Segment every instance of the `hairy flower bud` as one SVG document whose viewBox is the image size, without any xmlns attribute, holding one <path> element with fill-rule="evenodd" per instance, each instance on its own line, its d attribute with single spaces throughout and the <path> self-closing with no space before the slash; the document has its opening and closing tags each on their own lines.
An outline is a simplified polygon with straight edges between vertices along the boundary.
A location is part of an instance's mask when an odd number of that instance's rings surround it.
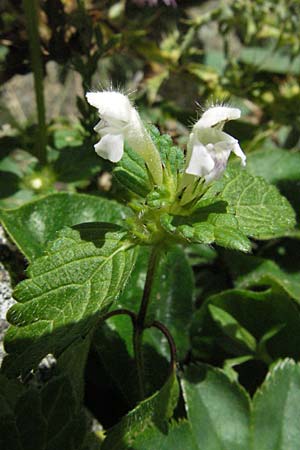
<svg viewBox="0 0 300 450">
<path fill-rule="evenodd" d="M 98 155 L 113 162 L 117 162 L 121 160 L 124 150 L 124 142 L 126 141 L 129 146 L 143 157 L 155 182 L 160 185 L 162 181 L 162 168 L 159 153 L 145 128 L 137 111 L 132 105 L 128 97 L 120 92 L 112 91 L 105 91 L 101 92 L 88 92 L 86 95 L 87 101 L 93 106 L 98 109 L 100 120 L 94 129 L 100 136 L 100 140 L 95 146 L 95 150 Z"/>
</svg>

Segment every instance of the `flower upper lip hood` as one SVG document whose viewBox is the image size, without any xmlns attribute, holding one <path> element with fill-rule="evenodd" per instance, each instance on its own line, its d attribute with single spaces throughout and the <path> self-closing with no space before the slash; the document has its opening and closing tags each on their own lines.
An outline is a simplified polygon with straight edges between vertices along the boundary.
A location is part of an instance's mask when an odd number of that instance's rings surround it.
<svg viewBox="0 0 300 450">
<path fill-rule="evenodd" d="M 86 96 L 88 103 L 98 109 L 100 120 L 93 129 L 100 134 L 100 140 L 94 147 L 98 155 L 113 162 L 117 162 L 121 160 L 124 152 L 124 145 L 125 141 L 134 150 L 142 156 L 146 163 L 155 183 L 162 184 L 162 168 L 159 153 L 146 130 L 138 113 L 126 95 L 116 91 L 103 91 L 101 92 L 88 92 Z"/>
<path fill-rule="evenodd" d="M 217 125 L 221 126 L 221 129 L 226 121 L 239 119 L 241 115 L 240 109 L 223 106 L 216 106 L 210 108 L 203 113 L 201 118 L 197 122 L 194 126 L 194 128 L 206 128 L 213 127 Z"/>
<path fill-rule="evenodd" d="M 225 170 L 230 153 L 233 152 L 241 159 L 242 165 L 246 165 L 246 157 L 241 149 L 237 140 L 228 134 L 222 131 L 224 125 L 226 121 L 237 119 L 240 117 L 241 113 L 239 109 L 222 106 L 216 106 L 210 108 L 204 112 L 202 116 L 194 126 L 188 142 L 187 153 L 187 161 L 186 174 L 205 178 L 205 182 L 210 182 L 220 177 Z"/>
</svg>

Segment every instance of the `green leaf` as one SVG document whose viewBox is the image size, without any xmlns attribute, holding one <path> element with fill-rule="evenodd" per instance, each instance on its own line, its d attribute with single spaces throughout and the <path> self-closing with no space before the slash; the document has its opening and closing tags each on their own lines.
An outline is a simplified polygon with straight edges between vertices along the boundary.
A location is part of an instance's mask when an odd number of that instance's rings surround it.
<svg viewBox="0 0 300 450">
<path fill-rule="evenodd" d="M 125 150 L 122 158 L 118 164 L 114 167 L 113 173 L 119 183 L 127 189 L 133 193 L 138 195 L 144 197 L 151 191 L 152 185 L 150 180 L 148 171 L 144 160 L 138 153 L 134 151 L 129 147 L 125 145 Z"/>
<path fill-rule="evenodd" d="M 136 437 L 134 444 L 135 445 L 134 449 L 141 450 L 152 450 L 158 448 L 161 450 L 181 450 L 185 449 L 190 450 L 200 450 L 192 435 L 190 423 L 186 420 L 180 420 L 180 422 L 172 421 L 169 425 L 167 433 L 157 427 L 148 428 Z"/>
<path fill-rule="evenodd" d="M 219 225 L 214 227 L 214 235 L 215 243 L 220 246 L 227 248 L 236 250 L 244 252 L 250 252 L 252 247 L 251 243 L 247 237 L 242 232 L 232 227 L 223 226 Z"/>
<path fill-rule="evenodd" d="M 13 195 L 20 189 L 19 185 L 21 180 L 15 173 L 0 170 L 0 199 L 4 199 Z"/>
<path fill-rule="evenodd" d="M 267 182 L 276 184 L 281 181 L 286 180 L 294 180 L 296 181 L 300 179 L 300 153 L 293 153 L 289 151 L 280 149 L 270 149 L 266 150 L 262 150 L 250 153 L 247 159 L 247 171 L 254 176 L 262 176 Z"/>
<path fill-rule="evenodd" d="M 172 421 L 166 429 L 162 428 L 155 422 L 155 426 L 147 419 L 146 408 L 152 413 L 151 405 L 146 405 L 151 399 L 146 400 L 133 411 L 118 425 L 108 433 L 108 437 L 103 446 L 104 450 L 153 450 L 154 448 L 178 450 L 184 449 L 193 450 L 298 450 L 300 438 L 299 416 L 298 414 L 300 398 L 300 365 L 295 363 L 291 360 L 279 361 L 271 371 L 252 401 L 246 392 L 237 382 L 233 381 L 222 371 L 202 364 L 191 366 L 184 372 L 181 382 L 188 420 Z"/>
<path fill-rule="evenodd" d="M 18 397 L 11 403 L 11 389 L 12 384 L 17 385 L 17 381 L 8 381 L 2 375 L 0 383 L 11 388 L 0 396 L 0 447 L 6 450 L 29 450 L 34 448 L 36 450 L 56 450 L 60 449 L 69 450 L 80 450 L 86 431 L 86 422 L 84 413 L 81 409 L 67 377 L 61 376 L 53 378 L 50 382 L 43 386 L 41 390 L 31 387 L 27 389 L 19 383 L 18 386 Z M 12 407 L 8 410 L 3 408 L 10 403 Z"/>
<path fill-rule="evenodd" d="M 150 301 L 149 314 L 149 320 L 155 319 L 161 321 L 169 330 L 175 340 L 177 351 L 177 357 L 180 361 L 185 357 L 190 346 L 188 330 L 192 317 L 193 288 L 194 284 L 193 274 L 182 249 L 174 247 L 167 255 L 163 255 L 157 270 Z M 116 316 L 107 320 L 105 324 L 98 328 L 93 337 L 94 363 L 98 370 L 94 381 L 100 382 L 107 387 L 109 385 L 125 408 L 132 408 L 139 399 L 138 387 L 132 342 L 132 325 L 128 316 Z M 146 330 L 143 336 L 143 347 L 145 363 L 145 386 L 149 395 L 160 387 L 168 372 L 169 368 L 170 351 L 169 346 L 161 331 L 153 328 Z M 118 300 L 118 306 L 127 308 L 137 312 L 142 297 L 149 255 L 148 248 L 140 248 L 139 256 L 126 288 Z M 159 372 L 156 367 L 160 367 Z"/>
<path fill-rule="evenodd" d="M 188 418 L 191 426 L 191 433 L 194 439 L 197 444 L 196 449 L 215 450 L 249 450 L 250 436 L 250 399 L 244 390 L 236 383 L 229 380 L 224 373 L 219 370 L 207 367 L 208 366 L 191 366 L 185 371 L 182 382 L 183 393 L 185 400 Z"/>
<path fill-rule="evenodd" d="M 289 273 L 282 269 L 273 261 L 257 257 L 251 257 L 248 259 L 246 258 L 240 259 L 239 268 L 240 275 L 238 277 L 236 281 L 236 286 L 240 288 L 249 288 L 257 286 L 279 286 L 291 297 L 300 303 L 300 272 Z"/>
<path fill-rule="evenodd" d="M 256 341 L 254 337 L 243 327 L 239 323 L 233 316 L 222 309 L 211 304 L 208 307 L 212 317 L 217 324 L 219 324 L 224 333 L 231 338 L 242 344 L 251 351 L 255 351 L 256 347 Z"/>
<path fill-rule="evenodd" d="M 268 239 L 283 236 L 291 229 L 295 226 L 295 214 L 289 203 L 279 192 L 274 186 L 268 184 L 261 178 L 257 177 L 253 177 L 245 170 L 228 169 L 220 181 L 215 183 L 205 196 L 208 197 L 219 190 L 221 192 L 219 198 L 227 202 L 227 212 L 235 216 L 238 223 L 238 229 L 246 235 L 258 239 Z"/>
<path fill-rule="evenodd" d="M 53 167 L 57 180 L 66 183 L 74 183 L 90 179 L 91 177 L 99 172 L 103 164 L 102 159 L 91 149 L 87 148 L 87 146 L 75 147 L 71 147 L 69 143 L 69 146 L 60 150 L 59 155 L 53 165 Z"/>
<path fill-rule="evenodd" d="M 6 333 L 5 342 L 6 351 L 11 354 L 6 357 L 3 364 L 7 373 L 14 374 L 27 371 L 36 366 L 46 354 L 52 353 L 57 357 L 79 336 L 85 336 L 117 297 L 125 285 L 134 264 L 136 250 L 127 239 L 126 231 L 113 224 L 89 223 L 78 226 L 77 230 L 65 229 L 58 234 L 58 238 L 49 245 L 45 256 L 37 259 L 29 266 L 28 273 L 31 278 L 22 282 L 16 287 L 14 295 L 18 303 L 11 308 L 8 313 L 8 320 L 12 325 Z"/>
<path fill-rule="evenodd" d="M 261 71 L 270 72 L 280 74 L 300 74 L 300 57 L 297 57 L 291 60 L 290 56 L 278 50 L 276 52 L 272 47 L 267 48 L 255 47 L 247 47 L 243 48 L 239 56 L 239 60 L 244 63 L 254 66 Z"/>
<path fill-rule="evenodd" d="M 190 346 L 188 334 L 188 330 L 192 319 L 193 307 L 194 278 L 192 270 L 182 249 L 178 247 L 173 247 L 166 255 L 162 255 L 152 288 L 149 311 L 148 315 L 163 323 L 169 330 L 175 341 L 179 360 L 183 359 Z M 142 297 L 148 261 L 148 253 L 147 249 L 141 249 L 136 265 L 126 289 L 118 300 L 119 305 L 130 309 L 137 310 Z M 145 336 L 147 342 L 151 344 L 168 359 L 170 354 L 169 347 L 161 332 L 150 329 Z"/>
<path fill-rule="evenodd" d="M 265 344 L 269 354 L 272 359 L 289 356 L 296 359 L 300 358 L 300 314 L 294 302 L 281 291 L 274 291 L 270 289 L 263 292 L 255 292 L 239 289 L 232 289 L 208 298 L 194 316 L 191 328 L 192 351 L 195 357 L 202 357 L 203 349 L 209 340 L 208 359 L 217 354 L 225 359 L 229 357 L 249 354 L 249 350 L 235 345 L 233 339 L 229 341 L 224 331 L 212 319 L 210 311 L 211 306 L 219 308 L 226 312 L 231 316 L 258 341 L 277 328 L 278 332 L 270 337 Z"/>
<path fill-rule="evenodd" d="M 161 429 L 165 435 L 168 429 L 168 420 L 172 415 L 178 400 L 179 389 L 175 374 L 173 372 L 163 387 L 149 398 L 141 402 L 138 406 L 122 419 L 120 423 L 107 432 L 107 437 L 102 445 L 102 450 L 141 450 L 140 441 L 136 446 L 135 441 L 139 434 L 155 428 Z"/>
<path fill-rule="evenodd" d="M 95 378 L 95 383 L 97 383 L 99 391 L 101 390 L 114 392 L 114 398 L 119 397 L 119 403 L 118 408 L 123 409 L 119 406 L 122 404 L 127 411 L 133 408 L 139 399 L 139 395 L 135 360 L 134 362 L 132 343 L 133 329 L 131 321 L 128 316 L 116 316 L 109 319 L 101 326 L 98 327 L 93 336 L 92 348 L 93 350 L 93 373 L 89 374 L 89 378 Z M 103 415 L 107 417 L 107 407 L 103 404 Z M 103 424 L 106 424 L 105 420 L 102 420 Z"/>
<path fill-rule="evenodd" d="M 79 338 L 74 341 L 59 357 L 56 364 L 56 369 L 60 373 L 67 375 L 69 380 L 72 385 L 74 392 L 76 392 L 77 397 L 81 402 L 83 401 L 85 386 L 85 368 L 88 355 L 90 348 L 92 336 L 91 332 L 89 335 L 84 338 Z"/>
<path fill-rule="evenodd" d="M 66 226 L 72 226 L 84 222 L 91 222 L 98 221 L 118 223 L 121 224 L 124 220 L 127 209 L 115 202 L 105 199 L 84 194 L 57 193 L 46 196 L 28 203 L 16 209 L 8 210 L 0 209 L 0 218 L 2 224 L 13 240 L 24 254 L 30 260 L 42 255 L 48 242 L 54 239 L 56 232 Z"/>
<path fill-rule="evenodd" d="M 202 200 L 195 205 L 195 212 L 188 217 L 176 216 L 174 219 L 173 224 L 179 225 L 176 231 L 180 233 L 185 238 L 194 243 L 210 244 L 215 243 L 226 248 L 247 252 L 251 251 L 251 243 L 245 234 L 239 228 L 238 221 L 234 215 L 226 212 L 227 203 L 214 198 L 219 193 L 214 193 L 211 199 L 209 198 Z"/>
<path fill-rule="evenodd" d="M 11 414 L 14 409 L 19 397 L 23 393 L 25 389 L 23 385 L 16 380 L 7 379 L 4 375 L 0 374 L 0 420 L 7 415 Z M 1 440 L 1 435 L 0 438 Z"/>
<path fill-rule="evenodd" d="M 298 450 L 300 439 L 299 405 L 300 401 L 300 366 L 291 360 L 285 360 L 278 363 L 268 375 L 261 388 L 256 392 L 253 402 L 252 425 L 252 448 L 262 450 L 276 449 L 277 450 Z"/>
</svg>

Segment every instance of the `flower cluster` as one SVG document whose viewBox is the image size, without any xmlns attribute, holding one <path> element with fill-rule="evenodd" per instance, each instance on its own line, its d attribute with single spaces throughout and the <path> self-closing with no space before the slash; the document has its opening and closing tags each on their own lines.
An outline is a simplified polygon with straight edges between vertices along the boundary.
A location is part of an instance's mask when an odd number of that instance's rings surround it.
<svg viewBox="0 0 300 450">
<path fill-rule="evenodd" d="M 94 147 L 98 155 L 113 162 L 119 162 L 123 155 L 125 142 L 135 151 L 141 155 L 149 170 L 156 185 L 161 185 L 163 178 L 162 165 L 159 153 L 145 127 L 138 113 L 127 96 L 119 92 L 109 91 L 89 92 L 86 96 L 89 103 L 98 109 L 100 120 L 94 129 L 100 136 L 100 140 Z M 224 125 L 227 121 L 238 119 L 241 113 L 239 109 L 222 106 L 215 106 L 206 110 L 194 126 L 188 141 L 185 172 L 183 183 L 186 186 L 194 181 L 195 177 L 204 179 L 205 183 L 209 183 L 219 178 L 225 170 L 229 156 L 232 152 L 241 159 L 242 166 L 246 164 L 246 157 L 241 149 L 237 140 L 228 134 L 222 131 Z"/>
</svg>

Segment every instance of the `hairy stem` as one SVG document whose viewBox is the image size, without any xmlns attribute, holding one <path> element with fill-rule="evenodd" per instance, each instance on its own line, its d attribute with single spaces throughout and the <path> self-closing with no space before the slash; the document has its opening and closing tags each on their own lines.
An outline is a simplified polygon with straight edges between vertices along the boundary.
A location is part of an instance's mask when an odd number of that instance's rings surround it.
<svg viewBox="0 0 300 450">
<path fill-rule="evenodd" d="M 23 4 L 26 20 L 29 42 L 30 53 L 33 75 L 34 73 L 34 84 L 35 90 L 38 121 L 38 129 L 39 133 L 37 141 L 37 156 L 41 164 L 46 164 L 47 160 L 46 148 L 47 138 L 44 97 L 43 86 L 43 70 L 41 56 L 40 44 L 38 26 L 38 11 L 39 9 L 37 0 L 23 0 Z"/>
<path fill-rule="evenodd" d="M 143 330 L 147 328 L 146 323 L 147 310 L 148 308 L 156 269 L 160 254 L 160 247 L 153 247 L 149 260 L 148 267 L 144 289 L 141 303 L 137 317 L 136 322 L 134 329 L 134 335 L 133 340 L 135 357 L 137 369 L 138 382 L 139 386 L 139 391 L 141 400 L 145 398 L 144 371 L 144 362 L 142 344 Z"/>
</svg>

